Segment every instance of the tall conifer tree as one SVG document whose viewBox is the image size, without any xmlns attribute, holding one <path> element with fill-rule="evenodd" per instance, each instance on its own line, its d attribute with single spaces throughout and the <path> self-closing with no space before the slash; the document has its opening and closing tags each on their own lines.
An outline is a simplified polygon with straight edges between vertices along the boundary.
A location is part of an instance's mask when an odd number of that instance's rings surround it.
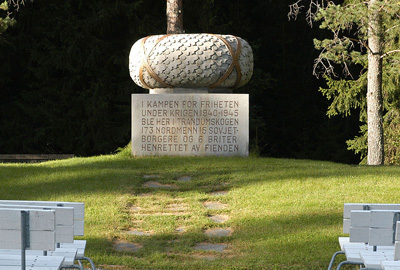
<svg viewBox="0 0 400 270">
<path fill-rule="evenodd" d="M 368 158 L 367 165 L 384 165 L 384 131 L 383 126 L 384 110 L 391 110 L 388 99 L 383 99 L 383 60 L 387 58 L 386 63 L 387 81 L 396 76 L 391 67 L 393 63 L 392 54 L 398 51 L 400 29 L 399 24 L 400 6 L 396 0 L 346 0 L 342 6 L 326 0 L 310 0 L 307 12 L 307 20 L 312 25 L 315 21 L 320 21 L 320 28 L 329 30 L 332 34 L 332 39 L 314 40 L 315 47 L 322 51 L 315 62 L 314 74 L 318 76 L 322 74 L 327 80 L 329 89 L 319 89 L 332 102 L 328 110 L 328 115 L 342 114 L 349 115 L 352 108 L 361 108 L 361 120 L 367 122 L 367 127 L 361 130 L 367 133 Z M 290 16 L 296 17 L 302 7 L 300 0 L 290 6 Z M 350 148 L 361 152 L 360 140 L 349 141 Z M 339 76 L 336 72 L 338 64 L 342 67 L 343 75 Z M 396 92 L 398 87 L 394 89 L 384 89 L 385 93 Z"/>
</svg>

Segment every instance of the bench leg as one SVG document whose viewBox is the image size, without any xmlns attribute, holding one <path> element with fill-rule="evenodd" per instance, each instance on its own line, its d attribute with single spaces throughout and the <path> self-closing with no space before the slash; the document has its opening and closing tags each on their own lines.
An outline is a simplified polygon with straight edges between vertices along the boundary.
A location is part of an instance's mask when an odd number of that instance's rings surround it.
<svg viewBox="0 0 400 270">
<path fill-rule="evenodd" d="M 60 268 L 63 269 L 76 269 L 83 270 L 85 269 L 81 266 L 77 265 L 72 265 L 70 266 L 64 266 Z"/>
<path fill-rule="evenodd" d="M 92 270 L 96 270 L 96 268 L 93 261 L 89 258 L 87 257 L 79 257 L 81 258 L 77 258 L 78 262 L 80 263 L 81 260 L 85 260 L 89 262 L 91 266 Z"/>
<path fill-rule="evenodd" d="M 340 270 L 343 265 L 361 265 L 363 264 L 359 262 L 349 261 L 345 261 L 341 262 L 337 267 L 337 270 Z"/>
<path fill-rule="evenodd" d="M 330 263 L 328 267 L 328 270 L 331 270 L 334 262 L 337 256 L 337 255 L 344 254 L 346 253 L 343 251 L 338 251 L 334 253 L 331 259 Z"/>
</svg>

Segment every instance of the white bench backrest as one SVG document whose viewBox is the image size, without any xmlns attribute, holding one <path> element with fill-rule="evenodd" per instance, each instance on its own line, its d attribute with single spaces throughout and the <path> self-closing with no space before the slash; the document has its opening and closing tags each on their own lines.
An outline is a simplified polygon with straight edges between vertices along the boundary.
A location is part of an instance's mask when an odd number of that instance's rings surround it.
<svg viewBox="0 0 400 270">
<path fill-rule="evenodd" d="M 395 261 L 399 261 L 400 259 L 400 223 L 399 220 L 396 224 L 395 242 L 394 253 L 394 259 Z"/>
<path fill-rule="evenodd" d="M 49 251 L 55 250 L 56 243 L 55 234 L 55 210 L 29 210 L 29 222 L 30 246 L 26 249 Z M 0 209 L 0 249 L 21 249 L 21 211 L 25 209 Z"/>
<path fill-rule="evenodd" d="M 35 206 L 56 207 L 70 207 L 74 208 L 74 235 L 77 236 L 83 236 L 84 234 L 84 207 L 85 209 L 84 203 L 78 202 L 66 202 L 44 201 L 29 201 L 9 200 L 0 200 L 0 204 L 19 205 Z"/>
<path fill-rule="evenodd" d="M 385 204 L 363 203 L 345 203 L 344 205 L 343 220 L 343 233 L 348 234 L 350 234 L 351 218 L 351 211 L 356 210 L 399 210 L 400 212 L 400 204 Z"/>
<path fill-rule="evenodd" d="M 350 227 L 349 231 L 350 235 L 350 242 L 359 242 L 368 243 L 369 241 L 369 235 L 370 221 L 371 211 L 359 210 L 353 210 L 352 212 L 351 210 L 350 221 Z"/>
<path fill-rule="evenodd" d="M 393 246 L 395 242 L 396 226 L 397 223 L 400 219 L 400 210 L 372 210 L 371 215 L 369 235 L 369 245 L 374 246 Z"/>
<path fill-rule="evenodd" d="M 396 229 L 396 224 L 400 219 L 400 211 L 392 210 L 374 210 L 368 211 L 352 210 L 351 213 L 350 242 L 362 242 L 367 243 L 371 246 L 392 246 L 394 245 Z"/>
<path fill-rule="evenodd" d="M 57 243 L 73 243 L 74 239 L 74 208 L 70 207 L 62 207 L 46 206 L 20 205 L 16 205 L 0 204 L 0 208 L 4 208 L 9 209 L 15 208 L 19 209 L 23 207 L 24 209 L 29 210 L 41 209 L 44 210 L 54 210 L 56 218 L 56 239 Z"/>
</svg>

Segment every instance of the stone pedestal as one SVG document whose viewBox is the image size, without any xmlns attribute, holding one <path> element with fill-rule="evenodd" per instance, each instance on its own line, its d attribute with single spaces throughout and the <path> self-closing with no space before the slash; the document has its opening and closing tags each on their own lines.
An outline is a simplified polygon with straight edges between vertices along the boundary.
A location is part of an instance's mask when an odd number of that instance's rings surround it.
<svg viewBox="0 0 400 270">
<path fill-rule="evenodd" d="M 132 152 L 135 156 L 152 155 L 204 156 L 248 156 L 249 148 L 249 110 L 247 94 L 155 94 L 151 95 L 145 94 L 132 94 Z"/>
</svg>

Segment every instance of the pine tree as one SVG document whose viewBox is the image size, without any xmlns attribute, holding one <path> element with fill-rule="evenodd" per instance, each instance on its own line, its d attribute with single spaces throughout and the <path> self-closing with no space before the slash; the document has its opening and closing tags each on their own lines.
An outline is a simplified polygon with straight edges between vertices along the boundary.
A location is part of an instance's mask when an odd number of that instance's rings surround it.
<svg viewBox="0 0 400 270">
<path fill-rule="evenodd" d="M 394 53 L 399 52 L 398 47 L 400 30 L 398 23 L 400 12 L 400 5 L 394 0 L 369 0 L 368 2 L 359 0 L 346 0 L 342 6 L 326 0 L 311 0 L 307 13 L 308 20 L 311 25 L 315 22 L 320 22 L 320 28 L 329 30 L 332 34 L 332 38 L 321 40 L 314 40 L 315 47 L 322 51 L 315 61 L 314 74 L 318 76 L 322 74 L 328 82 L 328 89 L 321 89 L 322 94 L 333 101 L 328 110 L 328 115 L 342 114 L 346 115 L 350 114 L 352 108 L 361 108 L 360 118 L 367 123 L 367 127 L 362 127 L 362 132 L 367 132 L 368 165 L 384 165 L 384 113 L 393 109 L 388 102 L 389 95 L 384 99 L 384 95 L 397 91 L 398 85 L 393 89 L 383 89 L 383 85 L 388 85 L 383 79 L 392 80 L 395 74 L 393 67 Z M 358 151 L 364 151 L 365 136 L 361 136 L 363 140 L 357 139 L 349 142 L 350 149 Z M 301 0 L 291 6 L 291 16 L 296 16 L 301 8 Z M 336 72 L 338 65 L 342 67 L 343 74 L 339 76 Z M 383 71 L 388 73 L 383 77 Z"/>
</svg>

